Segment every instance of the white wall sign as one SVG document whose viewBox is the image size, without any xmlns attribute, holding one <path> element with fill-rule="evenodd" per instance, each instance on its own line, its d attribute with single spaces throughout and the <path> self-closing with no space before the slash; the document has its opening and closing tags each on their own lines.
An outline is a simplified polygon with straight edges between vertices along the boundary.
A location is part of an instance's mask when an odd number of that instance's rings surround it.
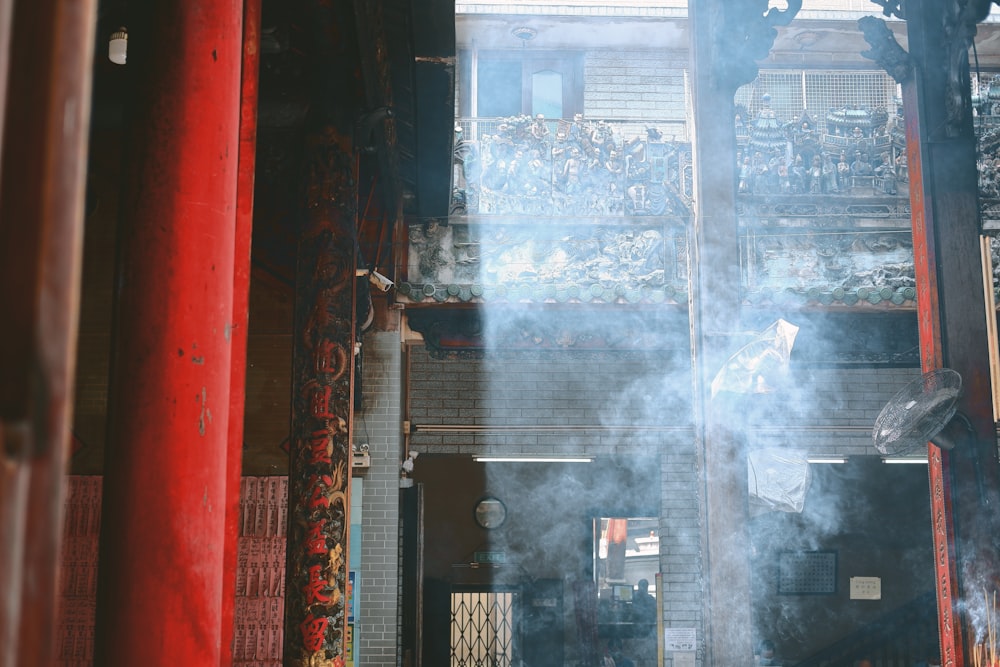
<svg viewBox="0 0 1000 667">
<path fill-rule="evenodd" d="M 696 628 L 665 628 L 665 650 L 669 652 L 678 651 L 696 651 Z"/>
<path fill-rule="evenodd" d="M 850 599 L 869 600 L 881 600 L 881 579 L 878 577 L 850 577 Z"/>
</svg>

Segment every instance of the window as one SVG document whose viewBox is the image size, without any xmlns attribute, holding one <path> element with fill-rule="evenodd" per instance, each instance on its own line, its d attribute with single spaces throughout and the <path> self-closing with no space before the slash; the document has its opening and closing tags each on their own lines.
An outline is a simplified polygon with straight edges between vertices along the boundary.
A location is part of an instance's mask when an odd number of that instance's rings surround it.
<svg viewBox="0 0 1000 667">
<path fill-rule="evenodd" d="M 564 118 L 563 111 L 563 98 L 562 94 L 563 76 L 559 72 L 551 70 L 545 70 L 532 73 L 531 94 L 531 116 L 541 114 L 548 118 Z"/>
<path fill-rule="evenodd" d="M 480 63 L 476 88 L 478 113 L 474 115 L 485 117 L 500 117 L 516 115 L 522 113 L 521 92 L 521 63 L 510 60 L 497 60 Z"/>
<path fill-rule="evenodd" d="M 464 117 L 495 118 L 524 114 L 534 116 L 541 114 L 549 119 L 568 118 L 583 111 L 583 54 L 568 52 L 519 51 L 485 51 L 479 52 L 463 51 L 460 55 L 459 114 Z"/>
</svg>

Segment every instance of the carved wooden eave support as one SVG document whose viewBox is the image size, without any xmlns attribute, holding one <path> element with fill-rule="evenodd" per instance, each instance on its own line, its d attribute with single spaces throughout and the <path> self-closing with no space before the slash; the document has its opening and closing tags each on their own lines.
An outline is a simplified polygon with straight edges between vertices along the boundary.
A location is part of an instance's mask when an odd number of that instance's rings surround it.
<svg viewBox="0 0 1000 667">
<path fill-rule="evenodd" d="M 874 3 L 882 7 L 883 14 L 886 16 L 895 16 L 901 19 L 905 19 L 905 14 L 902 6 L 899 0 L 870 0 Z"/>
<path fill-rule="evenodd" d="M 887 72 L 897 83 L 902 84 L 911 78 L 913 73 L 913 64 L 909 55 L 896 40 L 894 35 L 884 20 L 871 16 L 867 16 L 858 20 L 858 25 L 861 30 L 866 41 L 871 48 L 861 53 L 864 57 L 873 60 Z"/>
<path fill-rule="evenodd" d="M 768 9 L 768 0 L 754 0 L 749 2 L 732 2 L 713 6 L 712 12 L 718 15 L 711 17 L 712 23 L 722 27 L 713 34 L 713 78 L 719 88 L 732 87 L 733 93 L 741 85 L 752 82 L 758 75 L 758 61 L 767 57 L 777 35 L 776 26 L 786 26 L 794 19 L 802 5 L 802 0 L 789 0 L 784 11 L 774 7 Z"/>
<path fill-rule="evenodd" d="M 966 119 L 970 116 L 966 112 L 970 104 L 968 72 L 968 53 L 977 31 L 977 25 L 989 15 L 992 0 L 953 0 L 943 3 L 943 10 L 944 42 L 941 46 L 946 55 L 945 61 L 947 69 L 946 119 L 945 132 L 948 137 L 959 137 L 967 126 Z"/>
<path fill-rule="evenodd" d="M 945 99 L 946 121 L 942 128 L 946 136 L 952 138 L 960 136 L 964 129 L 967 106 L 971 102 L 966 94 L 969 84 L 967 70 L 969 49 L 973 46 L 978 24 L 988 16 L 994 0 L 950 0 L 941 4 L 942 41 L 937 46 L 937 52 L 946 56 L 938 60 L 945 69 L 947 85 Z M 865 16 L 857 22 L 872 50 L 861 54 L 876 61 L 900 84 L 910 76 L 905 70 L 912 68 L 912 61 L 895 39 L 883 20 Z M 871 0 L 883 8 L 883 15 L 906 19 L 905 2 L 886 0 Z"/>
</svg>

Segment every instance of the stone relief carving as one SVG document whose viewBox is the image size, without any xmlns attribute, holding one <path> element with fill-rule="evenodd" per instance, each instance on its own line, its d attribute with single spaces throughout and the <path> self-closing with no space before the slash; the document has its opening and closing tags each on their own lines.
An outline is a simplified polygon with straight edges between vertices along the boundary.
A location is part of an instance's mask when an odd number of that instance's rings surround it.
<svg viewBox="0 0 1000 667">
<path fill-rule="evenodd" d="M 591 121 L 578 115 L 572 120 L 550 121 L 541 116 L 533 118 L 523 115 L 502 119 L 495 124 L 484 120 L 477 123 L 478 140 L 467 139 L 462 126 L 456 127 L 452 213 L 460 215 L 527 215 L 600 217 L 647 216 L 689 216 L 691 197 L 691 155 L 689 143 L 666 140 L 658 129 L 648 126 L 642 135 L 606 121 Z"/>
<path fill-rule="evenodd" d="M 668 288 L 679 300 L 685 291 L 687 242 L 684 228 L 692 210 L 690 146 L 664 137 L 657 128 L 628 128 L 623 124 L 575 117 L 572 121 L 520 116 L 456 127 L 453 215 L 474 217 L 475 223 L 411 227 L 408 274 L 412 299 L 471 300 L 497 295 L 524 300 L 587 300 L 645 298 L 654 289 Z M 779 118 L 765 103 L 757 118 L 744 124 L 745 110 L 738 117 L 740 180 L 737 206 L 744 230 L 744 291 L 750 301 L 786 298 L 824 303 L 901 305 L 915 299 L 907 185 L 909 178 L 901 113 L 843 105 L 814 120 L 806 111 L 792 121 Z M 1000 222 L 1000 128 L 981 132 L 980 187 L 984 211 Z M 988 83 L 973 100 L 979 117 L 1000 109 L 1000 84 Z M 654 216 L 668 219 L 665 224 L 623 227 Z"/>
<path fill-rule="evenodd" d="M 878 296 L 878 301 L 885 300 L 897 304 L 916 298 L 912 242 L 909 231 L 888 231 L 866 232 L 776 232 L 763 234 L 750 231 L 743 240 L 746 263 L 744 276 L 746 292 L 771 295 L 783 293 L 822 301 L 821 295 L 828 294 L 830 303 L 835 300 L 849 302 L 845 297 L 850 293 L 861 299 Z"/>
<path fill-rule="evenodd" d="M 904 136 L 886 110 L 861 108 L 848 106 L 830 110 L 824 119 L 825 130 L 821 131 L 805 110 L 798 119 L 787 121 L 780 120 L 770 106 L 770 95 L 762 96 L 762 108 L 745 133 L 746 139 L 739 147 L 737 155 L 739 193 L 747 195 L 830 195 L 860 197 L 883 196 L 905 196 L 908 177 Z"/>
<path fill-rule="evenodd" d="M 628 285 L 632 288 L 674 286 L 680 290 L 686 286 L 686 232 L 682 229 L 665 230 L 659 227 L 594 227 L 590 226 L 541 228 L 531 225 L 428 225 L 410 227 L 409 283 L 437 285 L 458 284 L 486 286 L 529 284 L 536 285 Z"/>
</svg>

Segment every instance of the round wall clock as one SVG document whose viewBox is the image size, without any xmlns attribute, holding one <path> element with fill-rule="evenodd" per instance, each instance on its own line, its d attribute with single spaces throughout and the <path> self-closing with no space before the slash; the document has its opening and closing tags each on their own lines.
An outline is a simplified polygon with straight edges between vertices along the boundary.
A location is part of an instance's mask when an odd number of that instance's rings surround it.
<svg viewBox="0 0 1000 667">
<path fill-rule="evenodd" d="M 504 503 L 497 498 L 491 496 L 487 496 L 479 500 L 476 504 L 474 510 L 474 517 L 477 524 L 485 529 L 492 529 L 497 528 L 503 524 L 506 518 L 507 511 Z"/>
</svg>

